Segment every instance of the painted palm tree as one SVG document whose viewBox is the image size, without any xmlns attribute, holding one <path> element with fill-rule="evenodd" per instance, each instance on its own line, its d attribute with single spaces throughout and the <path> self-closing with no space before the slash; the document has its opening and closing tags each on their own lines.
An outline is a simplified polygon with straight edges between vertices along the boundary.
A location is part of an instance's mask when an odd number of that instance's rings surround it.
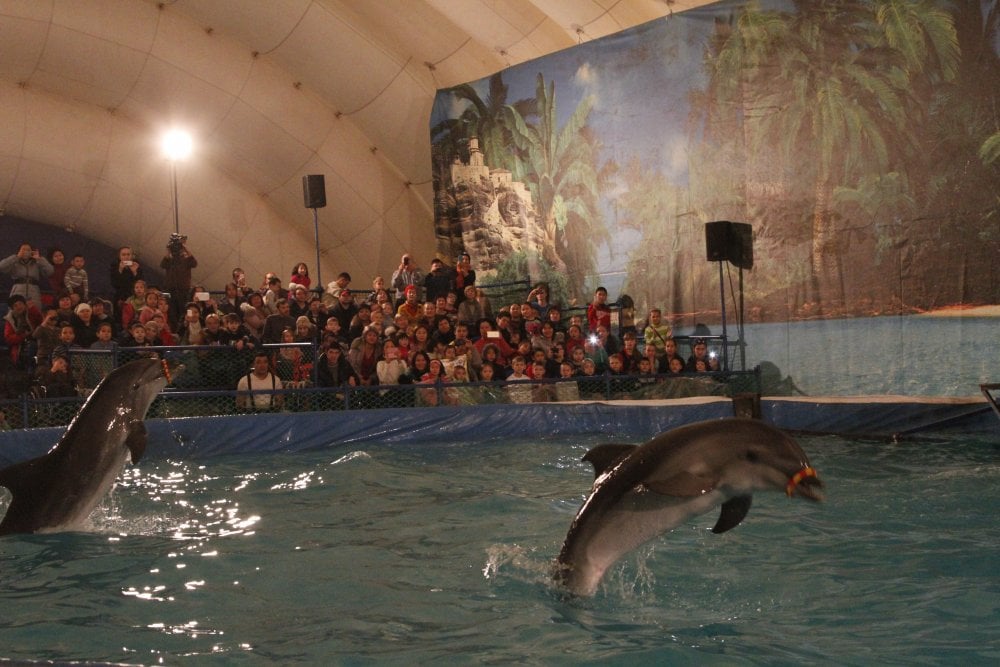
<svg viewBox="0 0 1000 667">
<path fill-rule="evenodd" d="M 979 154 L 984 163 L 989 164 L 1000 161 L 1000 132 L 996 132 L 985 141 L 980 149 Z"/>
<path fill-rule="evenodd" d="M 522 159 L 512 170 L 515 179 L 528 184 L 544 235 L 544 258 L 560 273 L 572 273 L 578 277 L 592 274 L 596 268 L 596 248 L 609 237 L 599 208 L 600 176 L 597 166 L 599 143 L 587 129 L 587 122 L 592 106 L 590 98 L 583 100 L 562 128 L 557 127 L 555 87 L 551 81 L 547 87 L 541 73 L 537 78 L 536 95 L 537 113 L 530 123 L 515 106 L 507 106 L 506 122 L 510 128 L 515 148 Z"/>
<path fill-rule="evenodd" d="M 507 106 L 511 106 L 523 115 L 530 115 L 534 110 L 535 100 L 521 100 L 511 103 L 507 100 L 508 86 L 502 82 L 502 73 L 496 73 L 489 79 L 487 96 L 483 99 L 471 84 L 462 84 L 450 90 L 452 97 L 469 104 L 458 118 L 450 119 L 431 133 L 440 135 L 444 133 L 458 141 L 466 141 L 473 137 L 478 138 L 480 150 L 484 153 L 486 164 L 494 168 L 514 169 L 516 160 L 511 148 L 510 130 L 504 124 Z"/>
<path fill-rule="evenodd" d="M 958 43 L 950 15 L 930 2 L 913 3 L 900 0 L 857 2 L 835 0 L 821 3 L 799 1 L 795 14 L 767 13 L 767 20 L 754 15 L 760 11 L 751 6 L 740 20 L 741 29 L 721 47 L 717 60 L 717 84 L 744 101 L 743 121 L 750 154 L 767 146 L 777 146 L 788 163 L 804 165 L 800 173 L 811 173 L 813 197 L 811 217 L 811 278 L 813 297 L 817 302 L 830 297 L 844 298 L 843 284 L 830 284 L 840 271 L 832 193 L 838 185 L 851 185 L 867 175 L 885 173 L 898 147 L 915 145 L 907 117 L 923 106 L 916 98 L 916 87 L 929 79 L 954 77 L 958 59 Z M 786 25 L 781 27 L 773 18 L 780 17 Z"/>
</svg>

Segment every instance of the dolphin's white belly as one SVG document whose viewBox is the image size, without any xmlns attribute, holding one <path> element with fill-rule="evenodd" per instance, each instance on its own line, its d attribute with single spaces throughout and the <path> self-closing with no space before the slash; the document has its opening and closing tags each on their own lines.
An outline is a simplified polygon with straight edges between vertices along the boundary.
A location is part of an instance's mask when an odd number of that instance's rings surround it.
<svg viewBox="0 0 1000 667">
<path fill-rule="evenodd" d="M 727 500 L 727 495 L 717 490 L 692 498 L 669 497 L 645 490 L 641 491 L 634 490 L 627 493 L 616 506 L 603 514 L 601 521 L 596 522 L 589 539 L 585 540 L 583 553 L 578 554 L 574 564 L 576 574 L 584 588 L 594 590 L 607 569 L 624 555 L 656 537 L 696 516 L 707 513 Z"/>
</svg>

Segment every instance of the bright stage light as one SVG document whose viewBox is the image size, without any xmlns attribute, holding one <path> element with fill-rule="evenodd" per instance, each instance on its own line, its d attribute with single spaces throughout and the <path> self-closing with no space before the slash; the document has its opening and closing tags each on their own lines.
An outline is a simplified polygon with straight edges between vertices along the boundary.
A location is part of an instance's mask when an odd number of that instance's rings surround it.
<svg viewBox="0 0 1000 667">
<path fill-rule="evenodd" d="M 169 131 L 164 135 L 162 143 L 163 152 L 168 159 L 174 162 L 185 159 L 191 155 L 193 148 L 193 140 L 191 136 L 188 132 L 178 129 L 174 129 Z"/>
</svg>

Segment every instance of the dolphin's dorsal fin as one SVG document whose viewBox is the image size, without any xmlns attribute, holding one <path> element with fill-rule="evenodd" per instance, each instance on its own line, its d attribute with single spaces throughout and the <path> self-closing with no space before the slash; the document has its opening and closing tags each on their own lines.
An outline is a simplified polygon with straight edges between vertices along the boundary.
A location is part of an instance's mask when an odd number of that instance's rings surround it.
<svg viewBox="0 0 1000 667">
<path fill-rule="evenodd" d="M 136 421 L 131 425 L 125 441 L 125 445 L 129 450 L 131 463 L 135 464 L 141 459 L 145 452 L 147 440 L 147 432 L 143 421 Z"/>
<path fill-rule="evenodd" d="M 751 506 L 752 500 L 751 495 L 733 497 L 721 505 L 721 510 L 719 518 L 712 530 L 713 533 L 719 534 L 727 531 L 739 525 L 746 516 Z"/>
<path fill-rule="evenodd" d="M 694 497 L 702 495 L 711 491 L 715 488 L 717 479 L 698 475 L 685 471 L 663 479 L 645 480 L 641 483 L 648 489 L 661 495 L 680 497 Z"/>
<path fill-rule="evenodd" d="M 636 445 L 612 443 L 608 444 L 599 445 L 589 450 L 581 460 L 590 462 L 594 466 L 595 479 L 612 468 L 636 448 Z"/>
</svg>

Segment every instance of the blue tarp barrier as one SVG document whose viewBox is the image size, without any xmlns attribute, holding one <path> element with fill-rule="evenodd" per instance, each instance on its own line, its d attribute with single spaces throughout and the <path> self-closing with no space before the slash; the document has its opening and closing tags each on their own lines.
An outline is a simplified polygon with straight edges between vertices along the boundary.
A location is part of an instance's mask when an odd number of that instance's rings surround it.
<svg viewBox="0 0 1000 667">
<path fill-rule="evenodd" d="M 427 442 L 460 442 L 532 437 L 601 437 L 613 441 L 637 443 L 684 423 L 733 416 L 732 402 L 724 397 L 657 401 L 517 404 L 296 413 L 278 413 L 146 420 L 150 438 L 146 457 L 188 459 L 247 453 L 292 452 L 319 448 L 356 447 L 371 443 L 417 444 Z M 1000 431 L 1000 424 L 984 399 L 927 399 L 867 397 L 860 399 L 762 399 L 761 408 L 763 420 L 793 431 L 881 437 L 919 433 Z M 45 453 L 60 439 L 62 427 L 0 432 L 0 467 Z"/>
</svg>

